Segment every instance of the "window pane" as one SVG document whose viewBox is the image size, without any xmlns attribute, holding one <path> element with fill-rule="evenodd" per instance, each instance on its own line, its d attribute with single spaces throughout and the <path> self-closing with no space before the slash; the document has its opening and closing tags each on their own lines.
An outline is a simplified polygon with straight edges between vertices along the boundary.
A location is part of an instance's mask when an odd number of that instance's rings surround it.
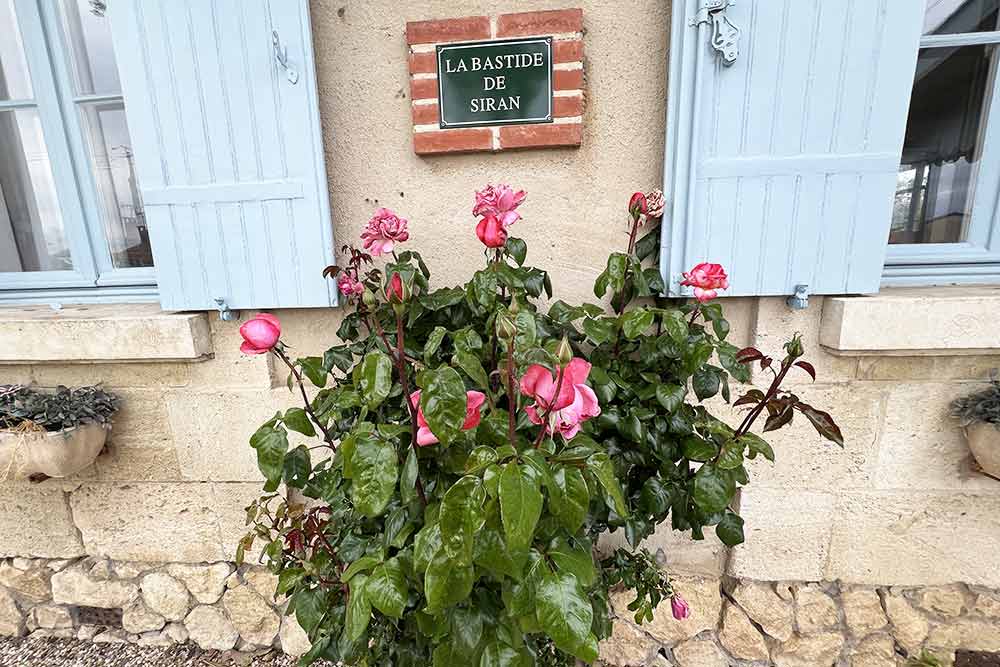
<svg viewBox="0 0 1000 667">
<path fill-rule="evenodd" d="M 922 49 L 918 58 L 898 181 L 890 243 L 948 243 L 965 241 L 967 236 L 979 163 L 993 74 L 992 64 L 996 46 L 976 46 Z"/>
<path fill-rule="evenodd" d="M 132 147 L 122 101 L 80 105 L 88 140 L 92 165 L 98 187 L 98 196 L 103 216 L 106 237 L 115 268 L 146 267 L 153 265 L 142 202 L 137 185 Z"/>
<path fill-rule="evenodd" d="M 0 112 L 0 272 L 22 272 L 72 269 L 72 265 L 52 175 L 51 167 L 37 112 L 33 109 L 19 109 L 15 111 Z"/>
<path fill-rule="evenodd" d="M 104 3 L 87 0 L 61 0 L 60 5 L 71 54 L 71 59 L 77 94 L 82 95 L 98 94 L 103 95 L 120 94 L 120 86 L 109 22 L 104 11 Z"/>
<path fill-rule="evenodd" d="M 24 54 L 22 40 L 14 11 L 13 0 L 0 0 L 0 100 L 29 99 L 33 97 L 30 80 Z"/>
<path fill-rule="evenodd" d="M 997 30 L 997 17 L 999 0 L 926 0 L 924 27 L 924 35 L 967 33 L 991 31 Z"/>
</svg>

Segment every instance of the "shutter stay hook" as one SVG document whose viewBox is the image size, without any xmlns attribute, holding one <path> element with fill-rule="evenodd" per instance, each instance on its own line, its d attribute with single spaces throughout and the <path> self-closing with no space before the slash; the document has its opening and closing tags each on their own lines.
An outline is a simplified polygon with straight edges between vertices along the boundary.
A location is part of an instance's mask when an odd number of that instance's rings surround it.
<svg viewBox="0 0 1000 667">
<path fill-rule="evenodd" d="M 711 40 L 711 45 L 722 57 L 724 66 L 730 66 L 735 63 L 739 53 L 739 41 L 741 34 L 740 28 L 733 24 L 726 15 L 727 9 L 734 4 L 734 0 L 700 0 L 699 11 L 689 22 L 689 26 L 697 26 L 703 24 L 708 24 L 712 27 Z"/>
</svg>

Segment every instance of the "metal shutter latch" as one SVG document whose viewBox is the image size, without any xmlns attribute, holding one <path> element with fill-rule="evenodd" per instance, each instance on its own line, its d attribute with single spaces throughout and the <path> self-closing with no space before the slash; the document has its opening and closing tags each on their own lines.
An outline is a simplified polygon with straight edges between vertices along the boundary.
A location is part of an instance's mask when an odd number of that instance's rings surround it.
<svg viewBox="0 0 1000 667">
<path fill-rule="evenodd" d="M 731 22 L 726 15 L 726 10 L 735 3 L 731 0 L 700 0 L 699 11 L 689 22 L 689 26 L 697 26 L 701 24 L 708 24 L 712 26 L 711 45 L 722 57 L 724 66 L 730 66 L 735 63 L 739 53 L 739 40 L 741 33 L 741 29 Z"/>
</svg>

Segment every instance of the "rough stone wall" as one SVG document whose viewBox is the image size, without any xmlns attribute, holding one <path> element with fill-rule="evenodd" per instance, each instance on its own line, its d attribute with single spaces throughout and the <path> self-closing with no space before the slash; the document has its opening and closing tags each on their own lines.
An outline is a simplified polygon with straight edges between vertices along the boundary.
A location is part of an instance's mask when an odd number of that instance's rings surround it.
<svg viewBox="0 0 1000 667">
<path fill-rule="evenodd" d="M 274 598 L 278 578 L 261 567 L 236 567 L 230 563 L 182 564 L 147 563 L 90 558 L 57 560 L 17 558 L 0 561 L 0 636 L 67 637 L 103 642 L 127 642 L 159 646 L 190 641 L 205 649 L 255 651 L 274 647 L 297 657 L 309 649 L 308 637 L 294 619 L 283 614 L 284 601 Z M 92 611 L 83 608 L 120 611 L 120 623 L 96 622 Z"/>
<path fill-rule="evenodd" d="M 617 615 L 613 636 L 601 643 L 601 660 L 610 667 L 672 666 L 695 667 L 763 666 L 788 667 L 903 667 L 908 656 L 917 656 L 925 649 L 950 666 L 957 650 L 1000 651 L 1000 595 L 995 590 L 961 585 L 930 587 L 857 587 L 828 582 L 764 582 L 734 578 L 682 577 L 674 583 L 692 606 L 691 617 L 677 622 L 670 616 L 669 601 L 663 603 L 653 622 L 637 627 L 626 607 L 634 596 L 622 592 L 611 598 Z"/>
</svg>

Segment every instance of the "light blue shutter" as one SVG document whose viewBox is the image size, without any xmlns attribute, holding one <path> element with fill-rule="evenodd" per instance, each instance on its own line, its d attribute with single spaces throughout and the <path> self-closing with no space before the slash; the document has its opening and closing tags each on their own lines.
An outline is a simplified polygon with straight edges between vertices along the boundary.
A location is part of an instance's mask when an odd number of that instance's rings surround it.
<svg viewBox="0 0 1000 667">
<path fill-rule="evenodd" d="M 138 175 L 152 247 L 162 305 L 167 310 L 212 309 L 221 298 L 230 309 L 327 306 L 336 302 L 336 288 L 320 274 L 324 266 L 333 262 L 334 249 L 315 80 L 308 0 L 113 0 L 108 3 Z M 287 54 L 285 61 L 293 76 L 277 62 L 273 33 Z"/>
<path fill-rule="evenodd" d="M 690 294 L 679 286 L 682 271 L 703 260 L 724 264 L 732 280 L 727 295 L 790 295 L 800 283 L 816 294 L 871 293 L 879 289 L 925 3 L 912 0 L 742 0 L 726 9 L 726 17 L 741 29 L 738 57 L 729 67 L 710 45 L 711 25 L 689 26 L 701 6 L 713 0 L 676 0 L 673 9 L 664 192 L 668 203 L 661 242 L 661 267 L 671 295 Z"/>
</svg>

